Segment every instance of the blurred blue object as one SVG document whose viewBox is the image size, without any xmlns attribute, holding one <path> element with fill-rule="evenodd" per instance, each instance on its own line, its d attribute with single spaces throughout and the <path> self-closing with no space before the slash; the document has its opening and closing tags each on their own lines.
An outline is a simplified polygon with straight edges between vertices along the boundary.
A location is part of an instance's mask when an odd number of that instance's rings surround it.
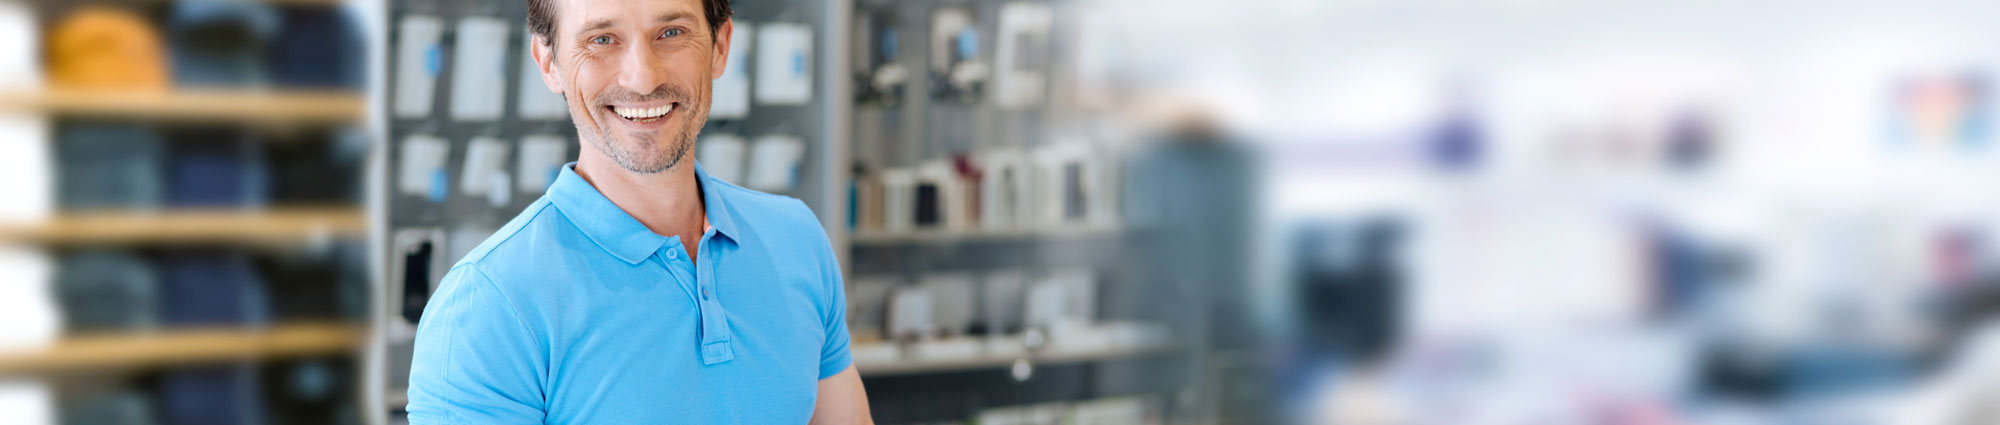
<svg viewBox="0 0 2000 425">
<path fill-rule="evenodd" d="M 187 86 L 213 86 L 230 87 L 263 85 L 270 81 L 269 70 L 263 57 L 282 27 L 281 17 L 276 7 L 264 2 L 243 0 L 195 0 L 175 2 L 167 22 L 175 83 Z"/>
<path fill-rule="evenodd" d="M 130 124 L 77 122 L 61 126 L 56 144 L 59 205 L 65 209 L 152 209 L 162 204 L 163 188 L 159 183 L 163 175 L 164 145 L 155 132 L 144 126 Z"/>
<path fill-rule="evenodd" d="M 111 251 L 84 250 L 72 253 L 62 259 L 57 277 L 56 289 L 67 327 L 72 332 L 123 331 L 151 329 L 160 322 L 158 287 L 152 268 L 144 260 L 129 254 Z"/>
<path fill-rule="evenodd" d="M 175 206 L 220 207 L 244 207 L 261 206 L 269 202 L 270 171 L 262 152 L 263 146 L 242 130 L 226 129 L 179 130 L 169 136 L 171 140 L 168 171 L 168 203 Z"/>
<path fill-rule="evenodd" d="M 268 55 L 276 83 L 280 86 L 359 89 L 364 81 L 365 47 L 358 20 L 346 8 L 330 7 L 295 7 L 282 10 L 283 32 L 271 46 Z"/>
<path fill-rule="evenodd" d="M 154 418 L 154 406 L 143 394 L 135 391 L 121 390 L 110 392 L 83 396 L 65 404 L 61 412 L 61 423 L 65 425 L 150 425 L 158 423 Z"/>
<path fill-rule="evenodd" d="M 175 371 L 163 374 L 158 395 L 165 425 L 247 425 L 268 423 L 265 408 L 260 401 L 261 390 L 256 368 L 239 365 Z"/>
<path fill-rule="evenodd" d="M 163 311 L 167 322 L 176 325 L 239 325 L 268 323 L 272 315 L 267 291 L 249 260 L 241 253 L 194 250 L 162 254 L 159 262 L 163 291 Z"/>
</svg>

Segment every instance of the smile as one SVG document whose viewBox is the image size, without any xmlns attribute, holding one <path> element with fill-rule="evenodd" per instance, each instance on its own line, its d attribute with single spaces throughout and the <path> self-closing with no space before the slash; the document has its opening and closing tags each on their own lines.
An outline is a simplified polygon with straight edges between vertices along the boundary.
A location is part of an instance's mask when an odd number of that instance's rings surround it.
<svg viewBox="0 0 2000 425">
<path fill-rule="evenodd" d="M 671 103 L 663 105 L 647 107 L 615 106 L 617 105 L 606 106 L 610 111 L 619 116 L 628 120 L 638 122 L 650 122 L 658 120 L 670 114 L 675 108 L 676 104 Z"/>
</svg>

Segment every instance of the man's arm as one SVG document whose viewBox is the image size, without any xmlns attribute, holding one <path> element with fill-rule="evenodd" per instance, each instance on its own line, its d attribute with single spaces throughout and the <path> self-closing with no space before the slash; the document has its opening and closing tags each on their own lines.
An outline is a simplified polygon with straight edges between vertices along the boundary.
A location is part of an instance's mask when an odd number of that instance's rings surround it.
<svg viewBox="0 0 2000 425">
<path fill-rule="evenodd" d="M 821 353 L 816 403 L 809 423 L 813 425 L 834 425 L 873 424 L 864 387 L 849 352 L 850 337 L 845 314 L 847 307 L 843 279 L 838 260 L 823 233 L 820 233 L 818 262 L 826 290 L 821 320 L 825 337 Z M 817 221 L 802 202 L 798 205 L 806 214 L 813 226 L 810 231 L 818 232 Z"/>
<path fill-rule="evenodd" d="M 848 425 L 873 424 L 865 391 L 856 369 L 850 366 L 846 369 L 834 375 L 818 381 L 817 397 L 813 414 L 809 423 L 813 425 Z"/>
<path fill-rule="evenodd" d="M 528 329 L 513 306 L 488 277 L 472 265 L 462 265 L 449 272 L 427 305 L 418 330 L 410 373 L 408 414 L 410 424 L 532 424 L 544 422 L 540 376 L 545 359 L 540 355 L 542 346 Z"/>
</svg>

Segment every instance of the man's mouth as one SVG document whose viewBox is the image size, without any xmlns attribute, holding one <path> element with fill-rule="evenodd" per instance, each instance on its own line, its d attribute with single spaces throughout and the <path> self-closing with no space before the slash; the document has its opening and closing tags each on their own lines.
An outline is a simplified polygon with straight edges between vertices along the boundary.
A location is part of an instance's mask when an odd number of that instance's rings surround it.
<svg viewBox="0 0 2000 425">
<path fill-rule="evenodd" d="M 630 106 L 608 105 L 604 107 L 616 115 L 633 122 L 646 123 L 657 121 L 668 115 L 676 109 L 677 103 L 669 103 L 664 105 L 650 106 Z"/>
</svg>

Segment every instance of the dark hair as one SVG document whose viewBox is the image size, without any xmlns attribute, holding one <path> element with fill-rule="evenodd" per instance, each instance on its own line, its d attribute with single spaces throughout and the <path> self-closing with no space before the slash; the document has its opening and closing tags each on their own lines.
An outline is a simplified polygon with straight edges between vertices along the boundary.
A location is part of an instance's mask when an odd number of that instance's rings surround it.
<svg viewBox="0 0 2000 425">
<path fill-rule="evenodd" d="M 556 8 L 552 0 L 527 0 L 527 27 L 530 32 L 541 37 L 546 45 L 552 46 L 554 41 L 554 23 Z M 713 37 L 724 21 L 730 19 L 732 15 L 730 0 L 701 0 L 704 10 L 704 14 Z"/>
</svg>

